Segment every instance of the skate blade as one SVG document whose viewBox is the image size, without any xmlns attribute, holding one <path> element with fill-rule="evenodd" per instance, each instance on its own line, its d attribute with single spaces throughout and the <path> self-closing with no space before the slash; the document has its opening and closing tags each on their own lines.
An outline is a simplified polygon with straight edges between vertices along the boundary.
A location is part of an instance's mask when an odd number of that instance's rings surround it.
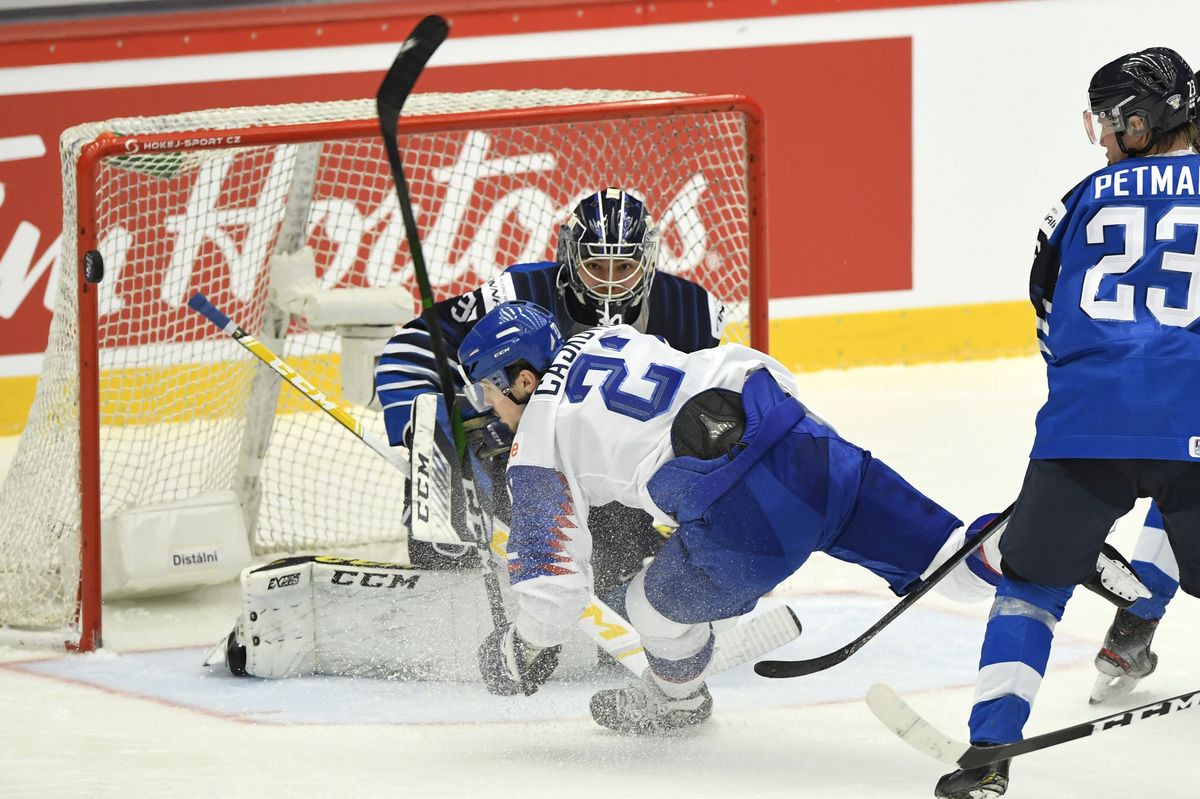
<svg viewBox="0 0 1200 799">
<path fill-rule="evenodd" d="M 1089 699 L 1089 704 L 1094 705 L 1102 704 L 1126 696 L 1138 685 L 1139 679 L 1125 675 L 1113 676 L 1101 673 L 1097 678 Z"/>
</svg>

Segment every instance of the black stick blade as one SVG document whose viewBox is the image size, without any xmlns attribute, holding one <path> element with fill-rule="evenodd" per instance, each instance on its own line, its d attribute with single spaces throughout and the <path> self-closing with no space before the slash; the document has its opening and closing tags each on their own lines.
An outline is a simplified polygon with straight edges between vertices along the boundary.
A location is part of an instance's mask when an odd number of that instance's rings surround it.
<svg viewBox="0 0 1200 799">
<path fill-rule="evenodd" d="M 425 66 L 436 50 L 447 37 L 449 28 L 447 23 L 441 16 L 431 15 L 421 20 L 414 28 L 402 46 L 381 84 L 377 93 L 377 111 L 382 124 L 389 124 L 394 134 L 397 117 Z"/>
<path fill-rule="evenodd" d="M 845 659 L 842 649 L 828 655 L 808 660 L 791 661 L 781 660 L 766 660 L 757 662 L 754 667 L 754 671 L 760 676 L 770 678 L 787 678 L 804 676 L 825 670 Z"/>
</svg>

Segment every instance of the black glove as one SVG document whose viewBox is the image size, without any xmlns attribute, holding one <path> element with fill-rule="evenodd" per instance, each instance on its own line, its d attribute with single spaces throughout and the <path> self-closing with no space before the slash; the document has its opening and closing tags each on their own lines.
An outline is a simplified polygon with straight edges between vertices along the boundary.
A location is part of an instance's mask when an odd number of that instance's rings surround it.
<svg viewBox="0 0 1200 799">
<path fill-rule="evenodd" d="M 479 664 L 482 677 L 489 692 L 497 695 L 510 696 L 523 692 L 527 696 L 534 694 L 549 678 L 557 666 L 560 646 L 541 648 L 532 646 L 518 636 L 513 625 L 509 624 L 495 629 L 485 639 L 479 649 Z"/>
<path fill-rule="evenodd" d="M 499 455 L 508 453 L 513 440 L 513 433 L 490 409 L 483 412 L 476 412 L 472 410 L 476 415 L 469 417 L 463 414 L 463 426 L 467 444 L 480 460 L 485 462 Z"/>
</svg>

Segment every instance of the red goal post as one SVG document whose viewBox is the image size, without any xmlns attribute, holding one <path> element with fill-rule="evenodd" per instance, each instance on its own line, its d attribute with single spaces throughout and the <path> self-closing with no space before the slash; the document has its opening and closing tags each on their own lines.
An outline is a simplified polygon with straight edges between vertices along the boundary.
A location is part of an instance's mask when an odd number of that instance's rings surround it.
<svg viewBox="0 0 1200 799">
<path fill-rule="evenodd" d="M 403 315 L 380 327 L 380 308 L 417 304 L 411 266 L 371 100 L 207 111 L 168 116 L 111 120 L 72 128 L 63 134 L 64 232 L 54 320 L 33 407 L 0 497 L 0 523 L 6 546 L 0 553 L 0 625 L 19 641 L 51 640 L 86 651 L 99 645 L 110 543 L 102 535 L 134 518 L 172 519 L 193 512 L 198 497 L 234 496 L 254 556 L 303 551 L 338 552 L 403 541 L 399 475 L 237 349 L 185 306 L 190 293 L 202 291 L 332 398 L 382 435 L 381 414 L 365 404 L 370 356 Z M 400 144 L 433 287 L 439 299 L 469 291 L 513 263 L 552 259 L 558 225 L 583 193 L 609 184 L 641 194 L 664 230 L 660 268 L 703 284 L 728 307 L 727 340 L 767 347 L 762 113 L 744 96 L 559 90 L 414 95 L 399 125 Z M 106 275 L 95 285 L 82 278 L 81 257 L 92 249 L 103 254 Z"/>
</svg>

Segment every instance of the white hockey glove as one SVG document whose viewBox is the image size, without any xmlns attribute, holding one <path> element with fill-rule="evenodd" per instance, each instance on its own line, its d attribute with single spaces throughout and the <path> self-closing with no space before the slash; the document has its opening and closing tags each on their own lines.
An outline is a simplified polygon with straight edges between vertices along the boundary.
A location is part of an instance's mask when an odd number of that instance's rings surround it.
<svg viewBox="0 0 1200 799">
<path fill-rule="evenodd" d="M 512 623 L 492 631 L 485 639 L 479 649 L 479 666 L 486 688 L 493 694 L 507 696 L 523 693 L 527 696 L 534 694 L 551 676 L 558 664 L 559 646 L 540 648 L 530 645 L 518 636 Z"/>
<path fill-rule="evenodd" d="M 1119 608 L 1128 608 L 1140 598 L 1149 598 L 1153 594 L 1137 577 L 1131 565 L 1116 548 L 1109 544 L 1105 544 L 1098 560 L 1095 574 L 1084 583 L 1085 587 L 1100 595 Z"/>
</svg>

